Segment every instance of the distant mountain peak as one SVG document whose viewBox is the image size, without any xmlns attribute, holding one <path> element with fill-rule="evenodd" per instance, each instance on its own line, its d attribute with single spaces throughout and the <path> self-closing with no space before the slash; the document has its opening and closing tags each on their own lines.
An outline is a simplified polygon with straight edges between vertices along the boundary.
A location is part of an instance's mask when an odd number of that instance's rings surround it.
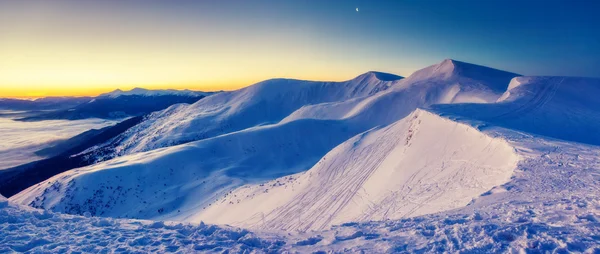
<svg viewBox="0 0 600 254">
<path fill-rule="evenodd" d="M 167 89 L 163 90 L 153 90 L 137 87 L 128 91 L 124 91 L 120 89 L 117 89 L 111 92 L 102 94 L 98 97 L 103 97 L 116 98 L 120 96 L 130 96 L 134 95 L 139 96 L 164 96 L 168 95 L 179 96 L 191 96 L 189 97 L 206 96 L 213 93 L 208 93 L 204 92 L 187 90 L 188 89 L 182 90 Z"/>
<path fill-rule="evenodd" d="M 441 62 L 422 69 L 415 72 L 406 79 L 409 81 L 416 81 L 421 82 L 429 80 L 437 80 L 451 82 L 467 79 L 488 84 L 491 89 L 499 91 L 505 91 L 511 79 L 522 75 L 488 67 L 450 59 L 446 59 Z"/>
</svg>

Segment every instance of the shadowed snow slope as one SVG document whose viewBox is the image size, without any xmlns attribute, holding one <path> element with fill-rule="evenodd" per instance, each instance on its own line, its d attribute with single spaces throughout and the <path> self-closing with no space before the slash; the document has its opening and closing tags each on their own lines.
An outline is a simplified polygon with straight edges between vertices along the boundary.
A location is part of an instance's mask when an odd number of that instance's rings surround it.
<svg viewBox="0 0 600 254">
<path fill-rule="evenodd" d="M 199 212 L 222 199 L 229 192 L 242 185 L 262 182 L 308 170 L 333 148 L 356 135 L 376 127 L 381 128 L 405 117 L 417 108 L 439 103 L 449 103 L 462 91 L 470 91 L 474 94 L 494 95 L 494 101 L 502 95 L 490 87 L 496 84 L 461 76 L 454 72 L 462 63 L 448 60 L 425 69 L 429 75 L 419 75 L 425 80 L 419 81 L 413 77 L 409 84 L 401 80 L 391 83 L 379 81 L 372 72 L 360 76 L 350 82 L 334 83 L 282 80 L 267 81 L 245 89 L 210 96 L 191 106 L 176 106 L 149 117 L 137 130 L 116 139 L 120 141 L 116 151 L 126 154 L 138 149 L 145 150 L 155 145 L 163 146 L 192 137 L 203 139 L 191 143 L 124 156 L 91 166 L 66 172 L 17 194 L 12 199 L 20 203 L 67 213 L 82 214 L 87 211 L 94 215 L 106 216 L 195 221 Z M 305 104 L 319 106 L 325 116 L 341 108 L 338 117 L 287 117 L 285 121 L 279 121 Z M 481 72 L 500 73 L 503 78 L 506 73 L 480 66 Z M 235 119 L 235 123 L 226 128 L 220 129 L 221 124 Z M 193 137 L 200 132 L 209 133 L 215 137 Z M 449 77 L 456 83 L 447 84 L 442 81 Z M 350 107 L 336 107 L 345 103 L 354 104 Z M 131 151 L 126 148 L 127 142 L 132 142 Z M 347 167 L 344 163 L 330 167 Z M 499 79 L 493 75 L 490 80 Z"/>
<path fill-rule="evenodd" d="M 305 105 L 344 100 L 359 97 L 368 96 L 387 89 L 397 81 L 385 81 L 377 78 L 383 76 L 387 78 L 393 75 L 369 72 L 345 82 L 322 82 L 281 79 L 276 79 L 264 81 L 243 89 L 230 92 L 224 92 L 207 97 L 192 105 L 177 105 L 151 115 L 141 123 L 120 136 L 105 146 L 109 150 L 101 152 L 108 158 L 116 156 L 155 149 L 213 137 L 223 134 L 248 128 L 278 122 L 297 109 Z"/>
<path fill-rule="evenodd" d="M 600 101 L 597 97 L 600 92 L 600 79 L 588 78 L 560 77 L 517 77 L 511 81 L 507 92 L 495 104 L 476 104 L 436 105 L 432 108 L 440 113 L 455 117 L 482 121 L 489 124 L 565 140 L 600 145 Z"/>
<path fill-rule="evenodd" d="M 494 102 L 501 96 L 509 82 L 516 74 L 452 60 L 445 60 L 440 63 L 418 71 L 406 79 L 394 75 L 377 72 L 369 72 L 345 82 L 321 82 L 281 79 L 268 80 L 240 90 L 212 95 L 192 105 L 178 105 L 151 115 L 141 123 L 103 146 L 88 150 L 89 158 L 94 161 L 100 161 L 127 154 L 180 144 L 212 137 L 257 126 L 304 119 L 351 119 L 352 123 L 361 125 L 367 123 L 366 129 L 381 124 L 389 124 L 402 118 L 417 108 L 439 103 L 478 102 Z"/>
<path fill-rule="evenodd" d="M 292 230 L 309 230 L 324 229 L 332 225 L 355 221 L 365 221 L 402 218 L 437 212 L 464 206 L 476 197 L 493 187 L 508 182 L 519 158 L 504 140 L 491 138 L 466 125 L 457 123 L 418 109 L 406 118 L 384 128 L 370 131 L 354 137 L 334 149 L 325 156 L 311 169 L 299 175 L 280 178 L 264 184 L 247 186 L 228 194 L 226 198 L 206 209 L 191 220 L 235 225 L 254 228 Z"/>
<path fill-rule="evenodd" d="M 68 213 L 81 214 L 88 211 L 93 215 L 119 217 L 184 219 L 189 213 L 194 214 L 232 188 L 248 182 L 270 179 L 307 170 L 319 160 L 321 156 L 340 143 L 359 132 L 341 122 L 305 120 L 281 125 L 260 127 L 178 146 L 129 155 L 86 167 L 65 172 L 15 195 L 11 199 L 19 203 Z"/>
<path fill-rule="evenodd" d="M 460 103 L 486 103 L 495 102 L 505 91 L 511 79 L 520 75 L 489 68 L 448 59 L 438 64 L 419 70 L 407 78 L 399 81 L 392 88 L 369 97 L 343 101 L 304 106 L 283 120 L 285 122 L 304 118 L 327 119 L 350 119 L 353 124 L 361 124 L 367 122 L 381 124 L 389 124 L 404 117 L 418 107 L 426 107 L 433 104 Z"/>
</svg>

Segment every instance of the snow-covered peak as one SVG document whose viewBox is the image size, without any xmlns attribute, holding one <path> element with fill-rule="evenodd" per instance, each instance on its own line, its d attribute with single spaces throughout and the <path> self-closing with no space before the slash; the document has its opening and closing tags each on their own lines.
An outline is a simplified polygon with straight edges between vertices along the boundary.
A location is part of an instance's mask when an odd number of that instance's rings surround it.
<svg viewBox="0 0 600 254">
<path fill-rule="evenodd" d="M 387 81 L 394 81 L 399 80 L 404 78 L 404 77 L 393 74 L 381 72 L 373 71 L 369 71 L 354 78 L 353 80 L 366 80 Z"/>
<path fill-rule="evenodd" d="M 485 84 L 488 88 L 498 92 L 504 92 L 511 79 L 520 75 L 518 74 L 495 69 L 479 65 L 472 64 L 451 59 L 445 59 L 444 61 L 417 71 L 404 80 L 405 82 L 412 83 L 434 80 L 438 81 L 449 82 L 470 81 L 473 83 Z"/>
<path fill-rule="evenodd" d="M 124 91 L 120 89 L 117 89 L 113 91 L 108 93 L 102 94 L 98 97 L 103 97 L 116 98 L 120 96 L 129 96 L 133 95 L 142 96 L 164 96 L 168 95 L 179 96 L 188 96 L 192 97 L 201 96 L 206 96 L 212 93 L 203 92 L 188 90 L 189 89 L 181 90 L 170 89 L 160 90 L 152 90 L 141 88 L 134 88 L 128 91 Z"/>
</svg>

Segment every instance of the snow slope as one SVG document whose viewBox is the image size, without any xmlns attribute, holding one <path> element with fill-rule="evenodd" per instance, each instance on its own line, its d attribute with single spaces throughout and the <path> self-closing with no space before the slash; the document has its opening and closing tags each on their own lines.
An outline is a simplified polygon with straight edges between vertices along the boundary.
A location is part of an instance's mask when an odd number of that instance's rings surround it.
<svg viewBox="0 0 600 254">
<path fill-rule="evenodd" d="M 500 98 L 497 103 L 472 105 L 468 104 L 446 105 L 437 105 L 432 108 L 438 112 L 458 119 L 466 118 L 480 121 L 488 125 L 504 127 L 559 139 L 596 145 L 600 145 L 600 101 L 597 97 L 600 92 L 600 79 L 594 78 L 559 77 L 519 77 L 512 80 L 506 93 Z M 479 128 L 485 128 L 484 124 Z"/>
<path fill-rule="evenodd" d="M 0 209 L 0 247 L 12 250 L 53 250 L 58 245 L 78 250 L 93 243 L 108 243 L 108 248 L 141 252 L 196 251 L 315 252 L 319 251 L 380 253 L 385 252 L 554 253 L 575 252 L 595 253 L 600 251 L 600 156 L 595 127 L 598 123 L 597 79 L 550 77 L 522 77 L 455 61 L 448 60 L 418 72 L 374 94 L 302 105 L 267 122 L 251 123 L 243 130 L 229 131 L 187 144 L 127 155 L 92 166 L 69 171 L 28 189 L 10 200 L 58 211 L 80 214 L 226 223 L 254 228 L 257 233 L 239 236 L 239 230 L 207 226 L 144 224 L 129 220 L 78 217 L 47 212 L 40 216 L 22 210 Z M 244 112 L 254 103 L 247 102 L 234 110 Z M 282 229 L 288 232 L 265 234 L 265 229 Z M 176 115 L 189 107 L 169 108 Z M 44 236 L 35 239 L 32 232 Z"/>
<path fill-rule="evenodd" d="M 224 134 L 257 126 L 276 123 L 297 109 L 305 105 L 344 100 L 357 97 L 368 96 L 388 88 L 397 82 L 396 80 L 388 81 L 381 80 L 377 77 L 384 75 L 370 72 L 345 82 L 322 82 L 280 79 L 267 80 L 236 91 L 219 93 L 205 98 L 192 105 L 177 105 L 152 114 L 144 121 L 114 140 L 114 142 L 106 145 L 110 151 L 102 153 L 109 158 L 116 156 L 155 149 L 213 137 Z"/>
<path fill-rule="evenodd" d="M 260 127 L 178 146 L 125 156 L 83 168 L 67 171 L 11 197 L 11 199 L 19 203 L 68 213 L 81 214 L 85 212 L 101 216 L 164 219 L 182 219 L 190 214 L 194 214 L 217 198 L 233 188 L 248 182 L 262 181 L 307 170 L 319 160 L 321 156 L 340 143 L 354 135 L 359 131 L 339 122 L 316 120 L 304 120 L 281 125 Z"/>
<path fill-rule="evenodd" d="M 251 252 L 256 253 L 269 253 L 280 252 L 285 243 L 283 239 L 264 235 L 260 237 L 255 234 L 243 229 L 201 224 L 195 225 L 147 221 L 75 216 L 59 214 L 12 204 L 4 204 L 0 200 L 0 253 L 150 253 L 168 253 L 172 252 L 183 253 L 220 253 L 224 251 L 235 253 Z"/>
<path fill-rule="evenodd" d="M 134 142 L 135 147 L 148 149 L 147 143 L 166 145 L 161 139 L 182 141 L 181 136 L 194 135 L 194 131 L 210 129 L 216 133 L 221 132 L 215 126 L 201 124 L 212 121 L 221 121 L 223 117 L 240 120 L 234 127 L 258 125 L 266 119 L 271 119 L 275 124 L 252 127 L 179 146 L 124 156 L 92 166 L 66 172 L 18 194 L 11 198 L 20 203 L 57 211 L 79 214 L 89 212 L 94 215 L 151 219 L 165 219 L 194 221 L 198 214 L 232 190 L 244 184 L 262 182 L 308 170 L 333 148 L 354 136 L 369 129 L 398 121 L 417 108 L 447 101 L 461 92 L 453 87 L 465 90 L 481 88 L 481 94 L 489 95 L 494 82 L 488 84 L 469 77 L 458 77 L 454 72 L 461 63 L 449 60 L 425 69 L 441 69 L 445 72 L 433 72 L 422 77 L 428 81 L 405 83 L 401 80 L 390 83 L 376 79 L 379 74 L 369 73 L 360 76 L 353 81 L 341 83 L 325 83 L 287 80 L 267 81 L 239 91 L 217 94 L 206 98 L 191 106 L 179 105 L 158 113 L 164 118 L 151 117 L 138 128 L 140 137 L 137 132 L 120 138 Z M 302 103 L 327 101 L 335 99 L 340 103 L 359 101 L 349 112 L 349 117 L 327 119 L 310 117 L 281 121 L 285 115 L 298 109 Z M 443 80 L 449 77 L 459 84 L 444 85 Z M 148 141 L 147 131 L 156 131 L 160 132 Z M 207 107 L 217 108 L 216 113 L 207 113 Z M 166 124 L 167 133 L 161 133 L 161 124 Z M 189 128 L 182 133 L 178 129 L 189 124 Z M 231 100 L 223 100 L 223 96 L 236 97 Z M 337 101 L 310 105 L 329 105 Z M 482 72 L 495 72 L 482 67 Z M 124 154 L 135 150 L 119 150 Z M 331 167 L 342 167 L 347 166 L 342 164 Z M 390 151 L 380 151 L 384 155 Z M 381 91 L 391 85 L 389 89 Z M 267 105 L 281 105 L 277 107 Z"/>
<path fill-rule="evenodd" d="M 333 225 L 348 222 L 406 218 L 465 206 L 474 198 L 494 187 L 508 181 L 519 159 L 512 147 L 502 140 L 488 137 L 469 126 L 453 122 L 422 110 L 417 110 L 406 118 L 384 128 L 370 131 L 351 138 L 324 156 L 314 167 L 300 175 L 280 178 L 263 184 L 246 186 L 237 190 L 190 220 L 195 222 L 204 221 L 211 223 L 227 224 L 251 228 L 291 230 L 321 230 Z"/>
<path fill-rule="evenodd" d="M 486 103 L 495 102 L 505 92 L 510 80 L 520 75 L 490 68 L 466 63 L 450 59 L 446 59 L 440 63 L 425 68 L 414 73 L 407 78 L 401 80 L 390 89 L 372 96 L 337 102 L 309 105 L 303 107 L 287 117 L 284 122 L 305 118 L 326 119 L 350 119 L 353 124 L 361 124 L 366 122 L 377 123 L 371 126 L 390 124 L 404 117 L 417 108 L 438 104 L 467 103 Z"/>
<path fill-rule="evenodd" d="M 19 206 L 13 204 L 2 206 L 0 200 L 0 252 L 112 252 L 201 252 L 214 253 L 231 252 L 272 253 L 290 252 L 294 253 L 337 252 L 391 253 L 396 252 L 420 253 L 447 252 L 490 253 L 596 253 L 600 251 L 600 173 L 600 149 L 595 146 L 545 139 L 500 128 L 486 128 L 486 135 L 505 137 L 511 145 L 518 148 L 516 152 L 523 157 L 510 181 L 483 194 L 465 207 L 445 212 L 405 219 L 343 224 L 324 231 L 297 233 L 267 234 L 222 226 L 181 224 L 145 221 L 65 215 Z"/>
</svg>

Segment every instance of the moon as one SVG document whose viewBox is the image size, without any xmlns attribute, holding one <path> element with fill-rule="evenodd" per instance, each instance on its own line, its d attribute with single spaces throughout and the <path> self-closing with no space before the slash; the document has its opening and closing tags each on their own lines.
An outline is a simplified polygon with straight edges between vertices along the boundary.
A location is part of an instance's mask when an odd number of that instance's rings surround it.
<svg viewBox="0 0 600 254">
<path fill-rule="evenodd" d="M 356 12 L 359 12 L 359 8 L 356 8 Z"/>
</svg>

